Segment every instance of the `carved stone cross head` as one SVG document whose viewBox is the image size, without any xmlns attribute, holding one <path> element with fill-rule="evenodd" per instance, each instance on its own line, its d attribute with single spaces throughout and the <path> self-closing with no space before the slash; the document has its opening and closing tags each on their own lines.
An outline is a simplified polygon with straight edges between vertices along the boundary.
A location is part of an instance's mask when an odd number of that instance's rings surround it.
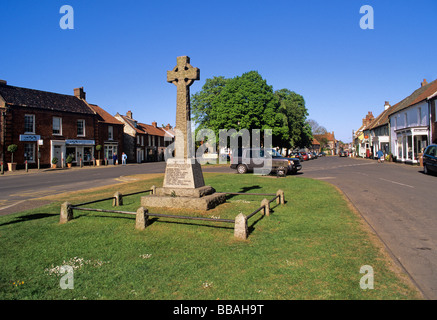
<svg viewBox="0 0 437 320">
<path fill-rule="evenodd" d="M 188 87 L 192 85 L 194 81 L 200 79 L 200 70 L 191 66 L 190 63 L 190 58 L 187 56 L 177 57 L 177 64 L 175 68 L 171 71 L 167 71 L 167 81 L 174 84 L 178 86 L 183 85 Z"/>
</svg>

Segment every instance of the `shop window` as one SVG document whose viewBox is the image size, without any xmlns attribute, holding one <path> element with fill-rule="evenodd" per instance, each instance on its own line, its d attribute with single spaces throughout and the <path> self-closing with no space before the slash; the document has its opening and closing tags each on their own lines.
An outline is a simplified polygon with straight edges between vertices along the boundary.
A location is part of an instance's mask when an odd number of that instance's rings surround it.
<svg viewBox="0 0 437 320">
<path fill-rule="evenodd" d="M 31 143 L 32 144 L 24 144 L 24 160 L 30 162 L 34 162 L 35 160 L 34 156 L 35 154 L 35 144 Z"/>
</svg>

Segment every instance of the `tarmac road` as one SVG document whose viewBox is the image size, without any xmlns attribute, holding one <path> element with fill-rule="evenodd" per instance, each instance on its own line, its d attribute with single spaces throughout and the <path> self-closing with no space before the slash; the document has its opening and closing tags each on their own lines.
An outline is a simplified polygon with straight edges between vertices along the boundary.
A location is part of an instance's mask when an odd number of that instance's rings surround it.
<svg viewBox="0 0 437 320">
<path fill-rule="evenodd" d="M 326 181 L 340 188 L 351 201 L 385 244 L 392 255 L 410 276 L 427 299 L 437 299 L 437 221 L 436 198 L 437 176 L 429 176 L 422 173 L 423 167 L 394 163 L 379 163 L 373 160 L 333 157 L 326 157 L 303 162 L 303 172 L 302 177 L 308 177 Z"/>
</svg>

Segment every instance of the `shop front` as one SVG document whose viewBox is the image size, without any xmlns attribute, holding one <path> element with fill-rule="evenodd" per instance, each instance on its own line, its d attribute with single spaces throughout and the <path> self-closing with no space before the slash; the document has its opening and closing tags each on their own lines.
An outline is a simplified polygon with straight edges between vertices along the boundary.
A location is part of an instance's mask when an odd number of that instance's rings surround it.
<svg viewBox="0 0 437 320">
<path fill-rule="evenodd" d="M 427 127 L 419 127 L 417 128 L 411 128 L 399 130 L 396 130 L 397 140 L 395 141 L 397 153 L 397 161 L 409 163 L 419 163 L 420 159 L 420 155 L 428 144 L 429 131 Z"/>
<path fill-rule="evenodd" d="M 118 152 L 118 143 L 116 142 L 105 142 L 104 145 L 104 158 L 107 159 L 107 163 L 110 165 L 114 165 L 113 160 L 114 154 L 117 155 L 117 159 L 119 163 L 121 163 L 121 159 L 119 159 Z"/>
<path fill-rule="evenodd" d="M 94 158 L 94 150 L 95 140 L 78 140 L 70 139 L 65 141 L 65 154 L 64 161 L 70 155 L 72 156 L 74 164 L 79 165 L 82 160 L 82 164 L 91 164 Z"/>
</svg>

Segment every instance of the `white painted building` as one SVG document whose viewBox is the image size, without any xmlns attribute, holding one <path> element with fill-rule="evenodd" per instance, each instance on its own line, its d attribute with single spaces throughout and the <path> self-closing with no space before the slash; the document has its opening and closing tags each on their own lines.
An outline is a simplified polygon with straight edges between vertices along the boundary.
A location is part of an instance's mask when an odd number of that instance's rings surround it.
<svg viewBox="0 0 437 320">
<path fill-rule="evenodd" d="M 416 163 L 420 162 L 419 155 L 430 142 L 430 114 L 428 97 L 432 96 L 433 93 L 437 92 L 437 80 L 428 84 L 425 79 L 421 87 L 412 94 L 393 107 L 393 111 L 389 114 L 390 130 L 391 151 L 397 162 Z"/>
</svg>

